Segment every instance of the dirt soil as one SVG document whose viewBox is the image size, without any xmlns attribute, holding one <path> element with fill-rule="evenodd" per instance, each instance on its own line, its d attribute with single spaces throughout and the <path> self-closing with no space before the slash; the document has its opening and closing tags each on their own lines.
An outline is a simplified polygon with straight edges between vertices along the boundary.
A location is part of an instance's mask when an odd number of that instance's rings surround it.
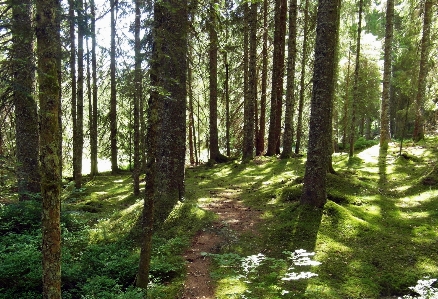
<svg viewBox="0 0 438 299">
<path fill-rule="evenodd" d="M 245 206 L 236 198 L 235 193 L 220 193 L 216 194 L 215 200 L 200 206 L 204 209 L 214 212 L 218 215 L 218 220 L 212 224 L 211 228 L 203 230 L 196 235 L 192 241 L 191 248 L 186 252 L 184 256 L 187 262 L 187 278 L 185 283 L 183 295 L 180 299 L 199 299 L 197 298 L 211 299 L 215 299 L 215 286 L 210 276 L 211 258 L 203 255 L 200 253 L 218 253 L 223 245 L 230 241 L 238 238 L 242 233 L 247 232 L 257 237 L 257 232 L 255 226 L 260 219 L 260 212 Z"/>
</svg>

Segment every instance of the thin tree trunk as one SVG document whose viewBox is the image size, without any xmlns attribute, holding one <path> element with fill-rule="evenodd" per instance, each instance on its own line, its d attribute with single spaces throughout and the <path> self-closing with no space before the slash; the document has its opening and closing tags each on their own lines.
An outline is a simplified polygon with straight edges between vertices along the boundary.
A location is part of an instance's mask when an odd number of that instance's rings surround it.
<svg viewBox="0 0 438 299">
<path fill-rule="evenodd" d="M 71 104 L 72 126 L 73 141 L 72 148 L 73 179 L 77 182 L 75 177 L 78 171 L 77 169 L 78 165 L 77 160 L 78 159 L 77 154 L 78 150 L 77 149 L 78 144 L 77 141 L 78 137 L 77 126 L 77 88 L 76 65 L 76 38 L 75 27 L 77 22 L 75 12 L 75 0 L 69 0 L 69 17 L 70 51 L 70 70 L 71 92 Z"/>
<path fill-rule="evenodd" d="M 308 43 L 309 25 L 309 0 L 306 0 L 305 4 L 304 13 L 304 26 L 303 40 L 302 53 L 301 65 L 300 84 L 300 88 L 298 108 L 297 124 L 296 139 L 295 154 L 298 155 L 301 147 L 301 143 L 303 126 L 303 114 L 305 91 L 305 86 L 306 66 L 308 54 L 308 46 L 307 41 Z"/>
<path fill-rule="evenodd" d="M 98 174 L 98 158 L 97 160 L 98 152 L 98 143 L 97 128 L 98 124 L 97 115 L 98 104 L 97 89 L 97 68 L 96 45 L 96 30 L 95 23 L 96 19 L 95 12 L 95 4 L 94 0 L 90 0 L 91 12 L 91 26 L 92 48 L 91 56 L 92 70 L 92 111 L 90 139 L 90 148 L 91 170 L 91 176 L 94 176 Z"/>
<path fill-rule="evenodd" d="M 343 125 L 342 142 L 343 150 L 347 149 L 346 148 L 347 137 L 348 117 L 348 109 L 349 99 L 350 79 L 350 75 L 351 59 L 351 55 L 350 46 L 349 48 L 348 63 L 347 68 L 346 83 L 345 90 L 345 94 L 343 106 Z"/>
<path fill-rule="evenodd" d="M 428 60 L 430 44 L 430 34 L 431 28 L 432 12 L 433 8 L 431 0 L 425 0 L 424 7 L 423 34 L 422 35 L 420 61 L 418 80 L 418 85 L 416 98 L 415 105 L 415 110 L 416 114 L 415 119 L 413 135 L 413 141 L 417 142 L 424 139 L 424 100 L 425 96 L 426 86 L 428 71 Z"/>
<path fill-rule="evenodd" d="M 227 159 L 219 152 L 218 128 L 217 121 L 218 116 L 217 107 L 217 68 L 218 43 L 217 28 L 217 14 L 215 6 L 216 0 L 211 0 L 209 11 L 210 17 L 210 23 L 208 27 L 209 35 L 209 93 L 210 91 L 209 100 L 209 111 L 210 109 L 209 124 L 210 131 L 209 138 L 209 159 L 218 162 L 222 162 Z"/>
<path fill-rule="evenodd" d="M 246 4 L 245 12 L 246 12 L 245 18 L 247 18 L 245 34 L 245 48 L 244 61 L 248 68 L 245 67 L 245 71 L 247 70 L 248 77 L 245 91 L 244 114 L 245 115 L 244 122 L 244 129 L 243 152 L 242 161 L 247 162 L 254 158 L 254 112 L 257 95 L 257 75 L 256 71 L 257 31 L 257 3 L 252 3 L 249 9 Z M 249 43 L 249 49 L 247 48 Z"/>
<path fill-rule="evenodd" d="M 142 95 L 142 85 L 141 60 L 140 28 L 140 19 L 141 15 L 140 8 L 141 3 L 140 0 L 136 0 L 135 3 L 135 67 L 135 84 L 134 105 L 133 109 L 134 117 L 134 170 L 133 174 L 134 188 L 134 195 L 140 195 L 140 170 L 141 166 L 140 155 L 140 124 L 139 113 L 140 103 Z"/>
<path fill-rule="evenodd" d="M 110 0 L 111 10 L 111 31 L 110 68 L 111 93 L 110 98 L 110 133 L 111 155 L 111 167 L 112 173 L 116 173 L 118 170 L 118 163 L 117 132 L 117 105 L 116 82 L 116 69 L 115 60 L 116 52 L 115 54 L 116 47 L 115 43 L 116 29 L 116 25 L 115 14 L 118 1 Z"/>
<path fill-rule="evenodd" d="M 231 156 L 230 135 L 230 128 L 231 124 L 230 115 L 230 105 L 229 84 L 229 67 L 228 58 L 228 54 L 225 50 L 224 56 L 225 70 L 225 95 L 226 115 L 226 152 L 227 156 Z"/>
<path fill-rule="evenodd" d="M 263 35 L 262 58 L 262 65 L 261 92 L 260 107 L 259 130 L 257 135 L 256 146 L 256 155 L 259 156 L 263 154 L 264 150 L 265 137 L 266 117 L 266 112 L 267 90 L 267 79 L 268 57 L 267 49 L 268 31 L 268 24 L 267 20 L 268 10 L 268 0 L 263 0 Z"/>
<path fill-rule="evenodd" d="M 355 67 L 353 89 L 353 95 L 351 117 L 351 123 L 349 143 L 350 147 L 349 148 L 349 158 L 353 157 L 354 153 L 354 148 L 356 125 L 356 117 L 357 103 L 359 99 L 358 88 L 359 81 L 360 59 L 361 40 L 362 22 L 363 0 L 359 0 L 359 17 L 357 33 L 356 46 L 356 52 Z"/>
<path fill-rule="evenodd" d="M 289 6 L 289 32 L 288 49 L 287 72 L 286 104 L 285 115 L 285 126 L 283 140 L 283 151 L 281 155 L 282 158 L 290 158 L 292 154 L 293 134 L 294 136 L 293 127 L 293 117 L 295 102 L 294 92 L 295 80 L 295 74 L 296 54 L 297 50 L 296 41 L 297 29 L 296 25 L 297 15 L 297 0 L 291 0 Z"/>
<path fill-rule="evenodd" d="M 79 190 L 82 186 L 82 165 L 83 143 L 84 139 L 83 132 L 84 108 L 84 34 L 86 23 L 85 25 L 84 10 L 83 0 L 78 0 L 78 14 L 77 12 L 78 20 L 78 38 L 77 42 L 78 48 L 78 67 L 77 90 L 77 117 L 76 122 L 77 130 L 76 140 L 72 141 L 77 144 L 75 145 L 76 153 L 76 165 L 74 177 L 75 179 L 75 187 Z"/>
<path fill-rule="evenodd" d="M 394 0 L 387 0 L 386 17 L 386 28 L 385 32 L 384 53 L 384 61 L 383 82 L 382 95 L 381 110 L 380 137 L 380 146 L 381 150 L 386 151 L 388 147 L 388 145 L 390 138 L 390 118 L 389 114 L 390 104 L 390 90 L 391 68 L 392 43 L 393 43 Z"/>
<path fill-rule="evenodd" d="M 36 0 L 36 26 L 39 94 L 40 116 L 40 145 L 41 177 L 41 192 L 43 200 L 42 225 L 42 275 L 43 299 L 61 299 L 61 245 L 60 212 L 61 174 L 60 176 L 61 159 L 59 155 L 60 135 L 59 111 L 60 103 L 59 65 L 60 61 L 60 22 L 61 8 L 59 0 Z"/>
</svg>

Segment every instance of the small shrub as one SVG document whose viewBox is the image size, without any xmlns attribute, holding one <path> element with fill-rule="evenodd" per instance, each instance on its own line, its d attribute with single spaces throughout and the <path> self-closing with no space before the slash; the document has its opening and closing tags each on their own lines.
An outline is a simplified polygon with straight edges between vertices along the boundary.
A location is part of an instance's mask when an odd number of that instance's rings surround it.
<svg viewBox="0 0 438 299">
<path fill-rule="evenodd" d="M 21 201 L 16 203 L 4 205 L 0 205 L 0 235 L 4 235 L 8 233 L 15 233 L 19 234 L 22 233 L 36 230 L 41 227 L 41 216 L 42 206 L 41 201 L 33 200 L 28 200 L 26 201 Z"/>
</svg>

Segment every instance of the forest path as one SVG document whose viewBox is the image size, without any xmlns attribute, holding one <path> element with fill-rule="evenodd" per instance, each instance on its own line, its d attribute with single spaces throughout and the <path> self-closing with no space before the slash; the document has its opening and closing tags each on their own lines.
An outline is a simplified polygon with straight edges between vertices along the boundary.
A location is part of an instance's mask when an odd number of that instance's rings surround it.
<svg viewBox="0 0 438 299">
<path fill-rule="evenodd" d="M 243 233 L 249 233 L 256 236 L 257 232 L 255 226 L 260 220 L 260 212 L 245 206 L 239 201 L 238 196 L 233 190 L 228 190 L 214 194 L 213 200 L 200 204 L 201 208 L 216 213 L 218 218 L 211 227 L 199 232 L 193 239 L 191 247 L 186 252 L 184 256 L 187 262 L 187 276 L 184 287 L 184 291 L 181 299 L 215 299 L 215 285 L 210 276 L 211 258 L 202 253 L 218 253 L 223 245 L 230 241 L 234 241 Z"/>
</svg>

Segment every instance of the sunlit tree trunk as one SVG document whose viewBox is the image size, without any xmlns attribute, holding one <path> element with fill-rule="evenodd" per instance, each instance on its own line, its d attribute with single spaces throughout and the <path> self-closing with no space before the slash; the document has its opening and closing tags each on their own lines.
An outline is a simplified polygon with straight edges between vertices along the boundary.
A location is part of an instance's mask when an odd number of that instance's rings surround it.
<svg viewBox="0 0 438 299">
<path fill-rule="evenodd" d="M 301 146 L 302 133 L 303 129 L 303 110 L 304 106 L 305 86 L 305 82 L 306 68 L 308 53 L 308 43 L 307 45 L 309 30 L 309 0 L 305 0 L 304 17 L 304 22 L 303 27 L 304 25 L 303 41 L 301 61 L 300 87 L 298 109 L 297 124 L 296 139 L 295 154 L 299 154 Z"/>
<path fill-rule="evenodd" d="M 384 53 L 384 61 L 383 82 L 382 95 L 381 110 L 380 137 L 380 149 L 387 151 L 388 145 L 390 138 L 390 118 L 389 114 L 390 104 L 390 90 L 391 68 L 391 57 L 392 53 L 393 33 L 394 9 L 394 0 L 387 0 L 386 17 L 386 28 L 385 32 Z"/>
<path fill-rule="evenodd" d="M 140 155 L 140 121 L 139 116 L 140 103 L 142 96 L 142 84 L 141 55 L 140 26 L 141 16 L 140 7 L 141 3 L 140 0 L 135 0 L 135 24 L 134 28 L 135 32 L 135 43 L 134 47 L 135 51 L 135 79 L 134 87 L 135 85 L 134 104 L 133 110 L 134 118 L 134 169 L 133 173 L 134 189 L 134 195 L 140 195 L 140 170 L 141 166 Z"/>
<path fill-rule="evenodd" d="M 59 0 L 36 0 L 36 21 L 38 80 L 39 91 L 38 93 L 40 109 L 40 150 L 41 172 L 41 192 L 43 200 L 42 223 L 42 275 L 43 299 L 57 299 L 61 298 L 61 238 L 60 224 L 61 158 L 59 154 L 60 136 L 59 110 L 60 104 L 60 82 L 59 78 L 60 48 L 60 22 L 61 8 Z"/>
<path fill-rule="evenodd" d="M 287 0 L 275 0 L 275 18 L 274 41 L 273 61 L 272 78 L 271 104 L 269 129 L 268 136 L 268 146 L 266 154 L 268 156 L 272 156 L 280 153 L 279 150 L 280 138 L 282 105 L 283 87 L 284 66 L 286 21 L 287 5 Z"/>
<path fill-rule="evenodd" d="M 424 5 L 424 9 L 423 30 L 421 44 L 420 62 L 418 78 L 418 84 L 415 105 L 415 119 L 413 135 L 413 141 L 417 142 L 424 139 L 424 100 L 425 96 L 426 86 L 428 71 L 428 60 L 430 44 L 430 36 L 433 4 L 431 0 L 425 0 Z"/>
<path fill-rule="evenodd" d="M 111 83 L 110 108 L 110 134 L 111 156 L 111 167 L 112 173 L 116 173 L 118 170 L 118 159 L 117 136 L 117 105 L 116 82 L 116 64 L 115 66 L 116 58 L 116 46 L 115 42 L 116 32 L 116 24 L 115 15 L 118 2 L 114 0 L 110 0 L 111 12 L 111 36 L 110 59 L 110 79 Z"/>
<path fill-rule="evenodd" d="M 296 53 L 297 49 L 296 44 L 296 39 L 297 29 L 296 25 L 297 13 L 297 0 L 291 0 L 289 4 L 289 31 L 288 48 L 287 71 L 286 103 L 285 114 L 285 118 L 283 142 L 283 151 L 281 155 L 282 158 L 288 158 L 292 156 L 293 133 L 293 117 L 295 101 L 294 93 L 295 79 L 295 75 Z"/>
<path fill-rule="evenodd" d="M 345 93 L 343 107 L 343 115 L 342 122 L 343 126 L 342 137 L 342 147 L 344 150 L 346 149 L 347 139 L 348 115 L 349 98 L 350 96 L 349 92 L 350 88 L 350 78 L 351 58 L 351 53 L 350 48 L 349 46 L 348 57 L 347 72 L 346 76 Z"/>
<path fill-rule="evenodd" d="M 16 169 L 18 184 L 18 192 L 20 200 L 27 200 L 32 198 L 35 194 L 40 192 L 40 181 L 38 157 L 38 147 L 39 143 L 37 106 L 34 96 L 34 80 L 35 82 L 33 51 L 33 31 L 31 19 L 32 15 L 32 1 L 19 1 L 15 0 L 11 2 L 13 16 L 11 25 L 12 39 L 12 48 L 13 80 L 12 85 L 15 117 L 16 147 L 17 164 Z"/>
<path fill-rule="evenodd" d="M 359 15 L 356 44 L 356 49 L 355 68 L 354 75 L 353 92 L 353 96 L 351 114 L 351 123 L 349 143 L 350 147 L 349 148 L 349 158 L 353 157 L 354 153 L 354 147 L 356 127 L 356 117 L 357 103 L 359 100 L 358 88 L 359 80 L 360 60 L 361 38 L 362 24 L 362 20 L 363 0 L 359 0 Z"/>
<path fill-rule="evenodd" d="M 244 106 L 245 113 L 244 126 L 244 131 L 243 152 L 242 161 L 248 161 L 254 158 L 254 148 L 255 106 L 257 98 L 257 72 L 256 68 L 257 64 L 256 58 L 257 54 L 257 3 L 254 2 L 250 4 L 250 9 L 246 8 L 248 22 L 246 22 L 248 26 L 246 32 L 249 43 L 249 51 L 244 51 L 248 53 L 248 57 L 245 58 L 248 64 L 248 81 Z"/>
<path fill-rule="evenodd" d="M 301 199 L 301 203 L 311 205 L 317 207 L 323 207 L 326 202 L 326 175 L 328 168 L 330 152 L 329 144 L 331 143 L 329 130 L 330 130 L 331 107 L 334 94 L 334 81 L 336 58 L 335 56 L 336 48 L 337 23 L 337 19 L 340 7 L 338 1 L 326 0 L 319 0 L 318 7 L 315 50 L 315 56 L 313 80 L 313 90 L 311 104 L 311 109 L 309 133 L 309 142 L 303 189 L 303 193 Z"/>
<path fill-rule="evenodd" d="M 91 175 L 94 176 L 98 174 L 98 141 L 97 128 L 98 124 L 97 117 L 98 102 L 97 91 L 97 68 L 96 45 L 96 28 L 95 24 L 96 20 L 95 11 L 95 4 L 94 0 L 90 0 L 91 18 L 91 22 L 90 24 L 92 44 L 91 46 L 92 82 L 92 113 L 90 131 L 90 149 L 91 171 Z"/>
<path fill-rule="evenodd" d="M 268 31 L 268 23 L 267 19 L 268 11 L 268 0 L 263 0 L 263 35 L 262 58 L 262 66 L 261 87 L 260 110 L 258 122 L 259 122 L 258 128 L 258 132 L 256 138 L 256 155 L 259 156 L 263 154 L 264 150 L 265 138 L 266 116 L 267 87 L 267 79 L 268 55 L 267 51 Z"/>
</svg>

